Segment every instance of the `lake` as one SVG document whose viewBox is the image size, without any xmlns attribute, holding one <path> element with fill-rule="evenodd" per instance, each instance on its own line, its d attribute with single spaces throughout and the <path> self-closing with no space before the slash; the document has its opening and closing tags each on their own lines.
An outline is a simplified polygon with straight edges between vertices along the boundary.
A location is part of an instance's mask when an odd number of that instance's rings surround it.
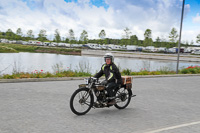
<svg viewBox="0 0 200 133">
<path fill-rule="evenodd" d="M 21 72 L 32 72 L 36 70 L 40 71 L 42 70 L 45 72 L 49 71 L 50 72 L 54 72 L 56 71 L 55 67 L 57 63 L 59 67 L 59 68 L 63 70 L 69 70 L 67 69 L 78 70 L 82 69 L 84 70 L 88 69 L 87 70 L 94 74 L 98 71 L 99 71 L 104 61 L 103 57 L 84 56 L 64 55 L 57 54 L 41 53 L 32 53 L 23 52 L 19 53 L 0 53 L 0 74 L 10 74 L 14 71 Z M 151 60 L 147 59 L 125 58 L 118 58 L 116 57 L 114 61 L 117 66 L 120 66 L 120 70 L 125 69 L 130 69 L 133 71 L 139 71 L 142 69 L 150 70 L 151 71 L 158 70 L 161 68 L 167 67 L 171 70 L 176 70 L 176 63 L 175 61 L 171 61 Z M 179 67 L 179 68 L 186 67 L 187 67 L 191 65 L 199 65 L 200 67 L 200 63 L 190 62 L 180 62 Z"/>
</svg>

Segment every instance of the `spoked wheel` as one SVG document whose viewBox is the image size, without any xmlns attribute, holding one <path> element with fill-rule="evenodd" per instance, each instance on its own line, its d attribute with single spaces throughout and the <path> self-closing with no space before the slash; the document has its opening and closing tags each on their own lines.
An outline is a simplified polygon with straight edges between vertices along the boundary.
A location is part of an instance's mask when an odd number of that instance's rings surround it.
<svg viewBox="0 0 200 133">
<path fill-rule="evenodd" d="M 92 93 L 89 93 L 89 89 L 87 88 L 81 88 L 77 90 L 76 90 L 71 97 L 70 102 L 70 107 L 73 113 L 75 113 L 77 115 L 83 115 L 87 113 L 91 108 L 93 106 L 94 98 Z"/>
<path fill-rule="evenodd" d="M 123 109 L 127 107 L 129 104 L 131 100 L 131 97 L 132 93 L 130 89 L 120 88 L 116 91 L 116 98 L 117 96 L 116 100 L 116 104 L 114 106 L 119 109 Z"/>
</svg>

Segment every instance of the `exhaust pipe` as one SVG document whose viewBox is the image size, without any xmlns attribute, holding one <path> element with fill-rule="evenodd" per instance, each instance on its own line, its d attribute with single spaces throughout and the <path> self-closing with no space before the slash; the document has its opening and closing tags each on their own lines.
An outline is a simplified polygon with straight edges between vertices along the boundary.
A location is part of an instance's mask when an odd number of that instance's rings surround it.
<svg viewBox="0 0 200 133">
<path fill-rule="evenodd" d="M 130 97 L 135 97 L 137 95 L 133 95 Z"/>
</svg>

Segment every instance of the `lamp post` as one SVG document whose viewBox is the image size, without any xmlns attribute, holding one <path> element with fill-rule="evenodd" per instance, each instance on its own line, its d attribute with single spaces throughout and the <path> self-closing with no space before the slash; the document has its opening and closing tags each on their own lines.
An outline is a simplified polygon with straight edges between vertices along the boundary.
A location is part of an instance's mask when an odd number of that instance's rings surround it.
<svg viewBox="0 0 200 133">
<path fill-rule="evenodd" d="M 181 19 L 180 30 L 179 38 L 178 49 L 177 63 L 176 72 L 176 74 L 178 74 L 179 64 L 180 48 L 181 40 L 182 26 L 183 21 L 184 9 L 185 0 L 183 0 L 182 9 Z"/>
</svg>

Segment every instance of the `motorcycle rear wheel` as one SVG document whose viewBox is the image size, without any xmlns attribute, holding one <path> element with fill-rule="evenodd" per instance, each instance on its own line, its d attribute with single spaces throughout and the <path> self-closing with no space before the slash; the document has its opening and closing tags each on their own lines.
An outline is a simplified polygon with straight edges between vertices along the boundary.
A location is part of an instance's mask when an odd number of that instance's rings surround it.
<svg viewBox="0 0 200 133">
<path fill-rule="evenodd" d="M 89 113 L 89 111 L 93 105 L 94 101 L 94 98 L 92 93 L 89 93 L 89 89 L 87 88 L 79 88 L 81 89 L 77 89 L 72 95 L 70 99 L 70 108 L 73 113 L 77 115 L 83 115 L 87 113 L 88 111 Z"/>
<path fill-rule="evenodd" d="M 131 100 L 132 90 L 130 89 L 120 88 L 116 90 L 116 97 L 119 97 L 115 99 L 117 100 L 115 101 L 117 101 L 115 105 L 114 106 L 119 109 L 123 109 L 127 107 L 129 104 Z"/>
</svg>

